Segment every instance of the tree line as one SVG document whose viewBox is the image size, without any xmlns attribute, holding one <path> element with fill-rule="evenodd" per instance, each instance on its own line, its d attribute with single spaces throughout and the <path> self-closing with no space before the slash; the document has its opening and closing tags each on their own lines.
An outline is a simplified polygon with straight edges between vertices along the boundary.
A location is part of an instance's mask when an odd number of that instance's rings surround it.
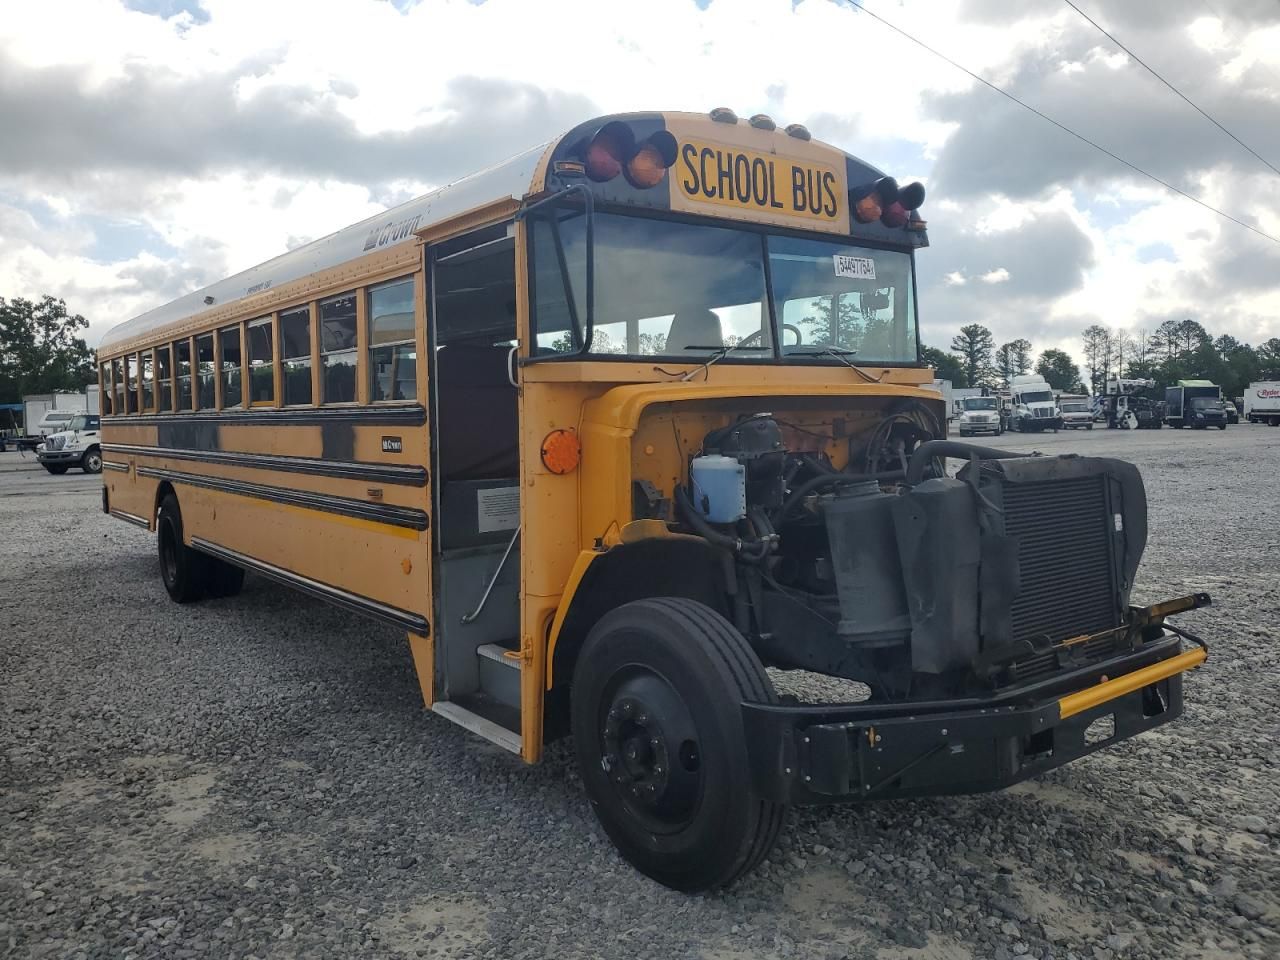
<svg viewBox="0 0 1280 960">
<path fill-rule="evenodd" d="M 997 346 L 991 330 L 980 324 L 965 325 L 953 339 L 948 352 L 932 347 L 923 347 L 923 359 L 936 369 L 938 378 L 951 380 L 954 387 L 1006 387 L 1012 377 L 1036 371 L 1055 389 L 1070 392 L 1104 393 L 1106 380 L 1119 378 L 1150 379 L 1161 385 L 1170 385 L 1181 379 L 1207 379 L 1222 387 L 1225 398 L 1241 396 L 1250 381 L 1280 378 L 1280 338 L 1271 338 L 1255 347 L 1226 334 L 1214 337 L 1197 321 L 1188 319 L 1164 322 L 1153 331 L 1114 330 L 1096 323 L 1082 331 L 1082 344 L 1087 380 L 1069 353 L 1053 348 L 1044 350 L 1033 362 L 1033 344 L 1022 338 Z"/>
<path fill-rule="evenodd" d="M 97 381 L 93 353 L 78 332 L 88 327 L 88 321 L 80 314 L 69 314 L 64 301 L 45 295 L 38 302 L 22 298 L 7 299 L 0 296 L 0 403 L 17 403 L 23 396 L 60 391 L 82 392 L 86 384 Z"/>
</svg>

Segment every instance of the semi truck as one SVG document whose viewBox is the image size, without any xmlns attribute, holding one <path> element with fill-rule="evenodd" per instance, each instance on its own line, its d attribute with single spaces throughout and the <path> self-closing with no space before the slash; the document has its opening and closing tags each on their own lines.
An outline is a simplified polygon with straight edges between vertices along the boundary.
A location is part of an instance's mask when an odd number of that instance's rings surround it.
<svg viewBox="0 0 1280 960">
<path fill-rule="evenodd" d="M 1062 426 L 1062 418 L 1051 386 L 1038 373 L 1012 377 L 1009 387 L 1010 399 L 1009 429 L 1021 432 L 1039 432 L 1050 428 L 1055 432 Z"/>
<path fill-rule="evenodd" d="M 1271 426 L 1280 426 L 1280 381 L 1261 381 L 1248 384 L 1243 400 L 1243 416 L 1251 423 L 1265 423 Z"/>
<path fill-rule="evenodd" d="M 1178 428 L 1189 425 L 1194 429 L 1206 429 L 1212 425 L 1224 431 L 1228 424 L 1228 417 L 1222 400 L 1220 387 L 1207 380 L 1185 379 L 1166 389 L 1166 421 L 1171 427 Z"/>
<path fill-rule="evenodd" d="M 35 450 L 47 435 L 65 430 L 74 415 L 91 409 L 97 411 L 96 401 L 98 386 L 93 384 L 94 406 L 90 409 L 88 387 L 84 393 L 61 392 L 23 396 L 22 404 L 23 418 L 21 434 L 0 439 L 0 453 L 10 445 L 19 450 Z"/>
</svg>

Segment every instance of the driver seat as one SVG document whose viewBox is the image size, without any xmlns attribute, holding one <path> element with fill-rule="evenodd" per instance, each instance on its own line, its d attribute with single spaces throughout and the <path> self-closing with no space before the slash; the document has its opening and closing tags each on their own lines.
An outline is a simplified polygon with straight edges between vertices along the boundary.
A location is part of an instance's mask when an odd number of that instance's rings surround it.
<svg viewBox="0 0 1280 960">
<path fill-rule="evenodd" d="M 696 352 L 709 353 L 724 346 L 724 341 L 720 319 L 711 309 L 700 308 L 677 312 L 673 318 L 666 341 L 665 352 L 688 352 L 692 347 L 707 348 Z"/>
</svg>

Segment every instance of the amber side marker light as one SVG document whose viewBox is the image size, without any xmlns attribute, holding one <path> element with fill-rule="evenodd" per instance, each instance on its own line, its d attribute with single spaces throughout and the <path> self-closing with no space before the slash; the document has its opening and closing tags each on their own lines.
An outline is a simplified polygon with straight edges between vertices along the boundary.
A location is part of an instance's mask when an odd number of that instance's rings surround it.
<svg viewBox="0 0 1280 960">
<path fill-rule="evenodd" d="M 572 472 L 580 464 L 581 452 L 580 442 L 575 431 L 564 429 L 556 429 L 547 434 L 542 441 L 540 452 L 543 465 L 553 474 L 562 475 Z"/>
</svg>

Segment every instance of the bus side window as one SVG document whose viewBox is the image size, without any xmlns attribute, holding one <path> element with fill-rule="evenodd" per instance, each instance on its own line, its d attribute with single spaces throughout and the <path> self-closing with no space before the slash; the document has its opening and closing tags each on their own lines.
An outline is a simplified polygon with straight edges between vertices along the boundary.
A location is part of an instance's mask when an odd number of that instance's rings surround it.
<svg viewBox="0 0 1280 960">
<path fill-rule="evenodd" d="M 357 336 L 355 292 L 351 292 L 320 302 L 321 367 L 323 390 L 321 402 L 326 404 L 355 402 L 356 398 Z"/>
<path fill-rule="evenodd" d="M 240 326 L 239 324 L 221 329 L 218 335 L 219 342 L 220 370 L 223 402 L 221 406 L 225 409 L 240 407 L 243 401 L 241 372 L 242 368 L 242 350 Z"/>
<path fill-rule="evenodd" d="M 126 387 L 124 376 L 124 363 L 122 358 L 117 358 L 111 361 L 112 370 L 113 412 L 118 415 L 126 412 L 126 405 L 125 401 Z"/>
<path fill-rule="evenodd" d="M 129 354 L 126 358 L 126 370 L 125 389 L 127 409 L 127 413 L 138 413 L 138 381 L 139 363 L 137 354 Z"/>
<path fill-rule="evenodd" d="M 198 377 L 198 402 L 200 410 L 210 410 L 215 408 L 216 403 L 215 386 L 216 378 L 214 340 L 213 334 L 207 334 L 196 338 Z"/>
<path fill-rule="evenodd" d="M 272 318 L 268 316 L 249 323 L 247 330 L 248 340 L 250 401 L 252 405 L 274 403 L 274 356 L 272 338 Z"/>
<path fill-rule="evenodd" d="M 161 412 L 172 412 L 172 381 L 171 346 L 167 344 L 157 348 L 155 352 L 156 372 L 156 392 L 158 400 L 158 405 L 157 409 Z"/>
<path fill-rule="evenodd" d="M 311 404 L 312 398 L 310 316 L 310 306 L 304 306 L 280 313 L 280 344 L 283 369 L 283 402 L 284 406 Z"/>
<path fill-rule="evenodd" d="M 186 339 L 175 342 L 178 395 L 177 409 L 181 411 L 193 409 L 191 346 L 191 341 Z"/>
<path fill-rule="evenodd" d="M 109 361 L 103 361 L 100 365 L 101 384 L 99 393 L 100 399 L 100 414 L 109 415 L 113 412 L 113 406 L 114 395 L 113 390 L 111 365 Z"/>
<path fill-rule="evenodd" d="M 417 358 L 415 340 L 414 281 L 410 278 L 376 287 L 368 291 L 370 397 L 372 401 L 416 399 L 416 368 Z"/>
</svg>

